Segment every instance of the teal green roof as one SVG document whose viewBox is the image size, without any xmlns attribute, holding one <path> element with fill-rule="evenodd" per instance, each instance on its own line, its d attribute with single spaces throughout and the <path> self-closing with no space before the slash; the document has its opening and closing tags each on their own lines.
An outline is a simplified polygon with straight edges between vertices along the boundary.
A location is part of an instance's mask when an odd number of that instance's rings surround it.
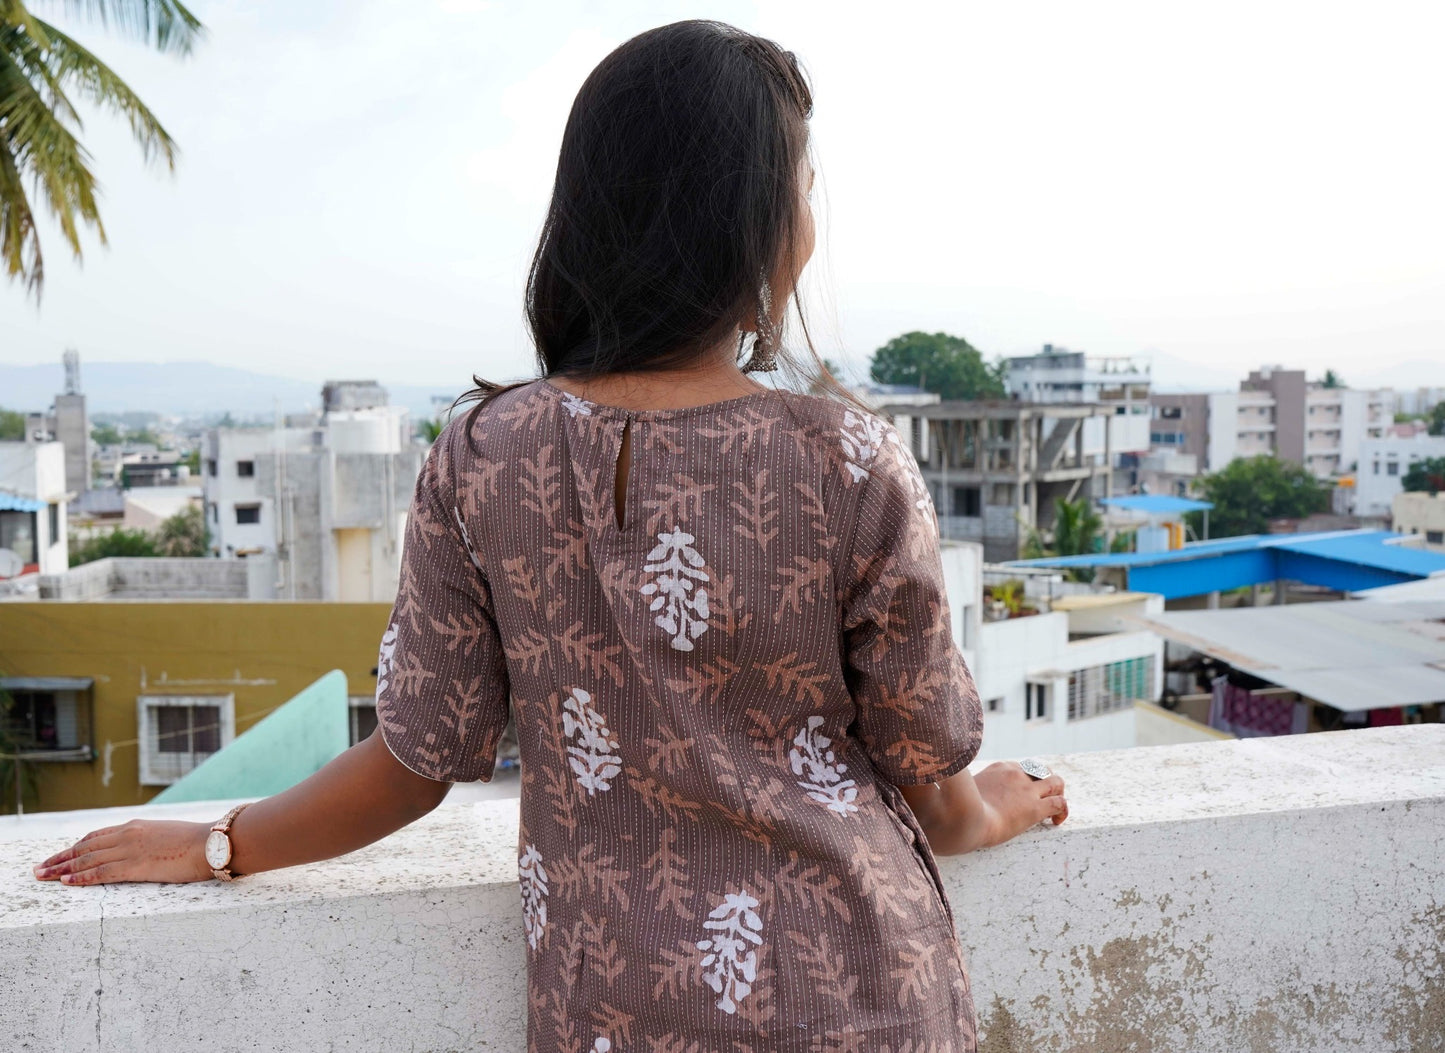
<svg viewBox="0 0 1445 1053">
<path fill-rule="evenodd" d="M 327 673 L 152 799 L 152 804 L 265 797 L 286 790 L 312 774 L 350 747 L 347 679 L 340 670 Z"/>
</svg>

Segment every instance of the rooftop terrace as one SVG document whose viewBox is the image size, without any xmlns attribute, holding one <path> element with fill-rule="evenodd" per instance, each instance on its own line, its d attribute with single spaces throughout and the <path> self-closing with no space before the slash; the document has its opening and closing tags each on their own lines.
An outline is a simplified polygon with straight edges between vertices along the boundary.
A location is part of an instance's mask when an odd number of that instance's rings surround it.
<svg viewBox="0 0 1445 1053">
<path fill-rule="evenodd" d="M 956 915 L 982 1026 L 981 1053 L 1136 1053 L 1362 1051 L 1408 1053 L 1445 1050 L 1445 726 L 1434 724 L 1046 757 L 1069 782 L 1072 817 L 1062 828 L 1040 827 L 1001 847 L 940 861 Z M 66 887 L 33 882 L 28 867 L 98 817 L 53 814 L 0 823 L 0 1046 L 11 1049 L 183 1051 L 240 1048 L 266 1050 L 524 1050 L 524 942 L 515 873 L 516 801 L 447 805 L 393 838 L 336 862 L 252 877 L 235 885 Z M 213 818 L 223 806 L 173 806 L 181 816 Z"/>
</svg>

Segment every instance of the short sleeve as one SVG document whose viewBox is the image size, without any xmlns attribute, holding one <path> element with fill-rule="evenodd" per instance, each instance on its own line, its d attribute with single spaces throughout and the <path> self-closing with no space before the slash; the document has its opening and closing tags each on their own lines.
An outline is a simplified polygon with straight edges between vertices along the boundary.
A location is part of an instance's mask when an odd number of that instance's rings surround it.
<svg viewBox="0 0 1445 1053">
<path fill-rule="evenodd" d="M 983 718 L 977 688 L 954 639 L 945 588 L 938 532 L 931 499 L 911 454 L 891 426 L 884 429 L 880 452 L 858 483 L 857 512 L 843 568 L 842 632 L 845 672 L 857 710 L 854 730 L 877 770 L 894 785 L 905 786 L 940 780 L 963 770 L 977 755 L 982 742 Z"/>
<path fill-rule="evenodd" d="M 509 717 L 509 686 L 503 653 L 483 565 L 472 543 L 457 484 L 458 458 L 469 456 L 462 419 L 445 430 L 431 449 L 419 476 L 405 526 L 398 595 L 379 649 L 376 703 L 378 724 L 386 745 L 403 765 L 430 779 L 452 782 L 490 779 L 497 745 Z"/>
</svg>

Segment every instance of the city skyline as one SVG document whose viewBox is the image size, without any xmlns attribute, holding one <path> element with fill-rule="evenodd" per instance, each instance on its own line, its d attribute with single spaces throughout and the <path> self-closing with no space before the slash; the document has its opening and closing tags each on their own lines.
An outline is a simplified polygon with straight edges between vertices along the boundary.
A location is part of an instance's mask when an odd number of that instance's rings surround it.
<svg viewBox="0 0 1445 1053">
<path fill-rule="evenodd" d="M 82 26 L 76 34 L 126 77 L 177 137 L 183 153 L 174 179 L 144 169 L 118 123 L 95 114 L 84 129 L 104 185 L 108 251 L 88 237 L 85 267 L 75 267 L 47 227 L 48 282 L 39 311 L 15 284 L 0 289 L 0 366 L 56 361 L 68 345 L 91 361 L 205 361 L 310 381 L 345 375 L 455 385 L 471 373 L 515 377 L 532 369 L 521 319 L 521 281 L 544 206 L 561 126 L 577 85 L 600 57 L 634 32 L 680 16 L 709 14 L 775 37 L 798 52 L 815 80 L 822 238 L 806 290 L 821 350 L 859 367 L 872 349 L 907 329 L 954 331 L 992 357 L 1031 353 L 1046 341 L 1099 354 L 1154 354 L 1160 387 L 1270 364 L 1342 373 L 1349 383 L 1445 383 L 1445 311 L 1445 265 L 1438 257 L 1445 215 L 1431 182 L 1441 149 L 1424 131 L 1444 76 L 1425 51 L 1443 17 L 1422 3 L 1372 12 L 1367 22 L 1305 5 L 1211 7 L 1208 20 L 1135 4 L 1035 12 L 896 6 L 887 22 L 825 16 L 819 4 L 632 4 L 603 13 L 580 4 L 542 14 L 515 4 L 444 0 L 423 7 L 381 1 L 286 8 L 196 3 L 211 35 L 185 63 Z M 854 75 L 861 54 L 872 75 Z"/>
</svg>

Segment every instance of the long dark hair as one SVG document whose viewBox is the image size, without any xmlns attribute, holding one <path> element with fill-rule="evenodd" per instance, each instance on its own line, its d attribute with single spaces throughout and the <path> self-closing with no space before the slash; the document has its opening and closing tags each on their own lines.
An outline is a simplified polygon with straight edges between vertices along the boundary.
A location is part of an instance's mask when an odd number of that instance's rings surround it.
<svg viewBox="0 0 1445 1053">
<path fill-rule="evenodd" d="M 741 328 L 753 329 L 762 278 L 776 278 L 797 238 L 806 206 L 797 186 L 807 155 L 812 93 L 795 57 L 773 42 L 722 23 L 692 19 L 647 31 L 619 46 L 591 72 L 574 101 L 563 136 L 553 193 L 527 282 L 526 313 L 541 376 L 585 377 L 684 366 Z M 803 321 L 803 337 L 815 368 L 807 370 L 783 348 L 778 356 L 794 375 L 822 376 L 824 386 L 836 388 L 814 351 Z M 476 387 L 457 401 L 484 401 L 508 387 L 473 377 Z M 801 322 L 801 305 L 793 289 L 794 307 Z"/>
</svg>

